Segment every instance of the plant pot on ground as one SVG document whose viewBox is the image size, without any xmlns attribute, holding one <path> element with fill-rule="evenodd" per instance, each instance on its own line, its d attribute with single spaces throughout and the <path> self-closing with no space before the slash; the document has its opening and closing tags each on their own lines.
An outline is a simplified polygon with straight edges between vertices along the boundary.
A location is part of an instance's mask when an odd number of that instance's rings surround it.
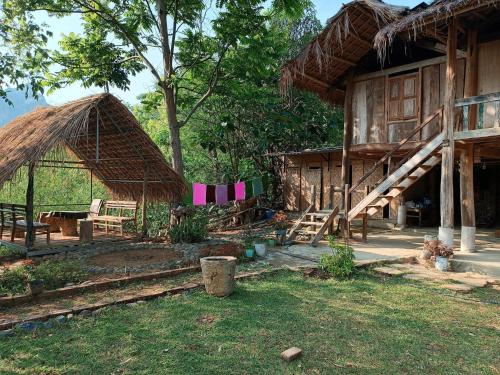
<svg viewBox="0 0 500 375">
<path fill-rule="evenodd" d="M 254 245 L 255 251 L 258 257 L 265 257 L 266 253 L 266 244 L 264 239 L 259 238 L 255 240 Z"/>
<path fill-rule="evenodd" d="M 208 294 L 223 297 L 230 295 L 234 289 L 234 279 L 236 268 L 236 258 L 231 256 L 215 256 L 213 257 L 205 257 L 200 260 L 202 271 L 203 280 L 205 285 L 205 288 Z"/>
<path fill-rule="evenodd" d="M 437 240 L 432 240 L 424 242 L 424 251 L 431 253 L 430 259 L 434 262 L 436 270 L 443 271 L 448 271 L 450 267 L 449 266 L 449 260 L 453 255 L 453 249 L 445 244 L 441 241 L 436 239 Z"/>
<path fill-rule="evenodd" d="M 44 281 L 40 279 L 35 279 L 31 280 L 28 280 L 28 285 L 30 294 L 35 295 L 41 294 L 44 291 L 45 285 Z"/>
</svg>

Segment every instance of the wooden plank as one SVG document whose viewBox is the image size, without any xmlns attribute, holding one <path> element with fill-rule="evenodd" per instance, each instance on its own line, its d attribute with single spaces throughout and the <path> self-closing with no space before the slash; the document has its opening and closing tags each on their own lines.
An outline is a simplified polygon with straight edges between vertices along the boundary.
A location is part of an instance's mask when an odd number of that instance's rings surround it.
<svg viewBox="0 0 500 375">
<path fill-rule="evenodd" d="M 300 191 L 300 167 L 287 167 L 285 174 L 284 189 L 284 205 L 286 210 L 291 211 L 299 211 Z"/>
<path fill-rule="evenodd" d="M 312 239 L 311 240 L 311 244 L 314 246 L 320 241 L 326 231 L 329 227 L 339 212 L 339 208 L 338 206 L 334 208 L 332 212 L 327 219 L 319 229 Z"/>
<path fill-rule="evenodd" d="M 446 61 L 446 56 L 438 56 L 440 57 L 433 58 L 412 63 L 391 68 L 385 69 L 370 73 L 359 75 L 354 78 L 354 82 L 360 82 L 362 81 L 385 76 L 412 70 L 427 66 L 443 63 Z"/>
<path fill-rule="evenodd" d="M 479 129 L 471 130 L 467 131 L 455 132 L 454 137 L 454 141 L 480 140 L 484 140 L 485 138 L 496 137 L 500 137 L 500 128 L 487 128 L 485 129 Z"/>
<path fill-rule="evenodd" d="M 500 76 L 499 72 L 500 62 L 500 39 L 498 39 L 493 41 L 479 44 L 478 69 L 478 89 L 477 94 L 480 95 L 495 93 L 500 92 Z M 495 120 L 498 116 L 493 100 L 500 100 L 500 96 L 496 96 L 498 99 L 487 100 L 491 103 L 484 103 L 483 127 L 488 128 L 493 127 Z"/>
<path fill-rule="evenodd" d="M 353 118 L 352 107 L 352 102 L 354 85 L 353 80 L 354 75 L 352 70 L 348 73 L 347 82 L 347 86 L 344 105 L 344 136 L 343 143 L 342 164 L 342 168 L 341 175 L 342 185 L 348 184 L 349 180 L 349 163 L 350 165 L 349 151 L 352 139 Z M 340 201 L 341 206 L 339 207 L 342 209 L 344 205 L 345 196 Z"/>
<path fill-rule="evenodd" d="M 26 229 L 25 244 L 28 251 L 32 248 L 35 240 L 35 234 L 33 225 L 34 215 L 33 207 L 34 203 L 34 164 L 30 163 L 28 166 L 28 183 L 26 193 L 26 222 L 27 224 Z"/>
<path fill-rule="evenodd" d="M 373 102 L 371 118 L 372 120 L 368 122 L 369 132 L 368 143 L 387 143 L 387 125 L 385 121 L 385 79 L 383 77 L 372 80 L 373 86 L 372 84 L 371 101 Z"/>
<path fill-rule="evenodd" d="M 488 103 L 496 101 L 500 101 L 500 92 L 497 92 L 493 93 L 464 98 L 455 100 L 455 107 L 469 106 L 473 104 Z"/>
<path fill-rule="evenodd" d="M 422 115 L 424 119 L 440 107 L 439 82 L 440 69 L 438 65 L 432 65 L 422 69 L 422 92 L 421 96 L 422 104 Z M 438 131 L 438 127 L 439 123 L 437 117 L 433 122 L 422 129 L 422 133 L 421 140 L 427 140 Z"/>
<path fill-rule="evenodd" d="M 444 141 L 442 153 L 441 183 L 440 196 L 440 206 L 441 228 L 453 228 L 454 222 L 453 172 L 454 168 L 454 143 L 453 139 L 455 118 L 454 113 L 456 94 L 456 78 L 457 60 L 456 56 L 457 36 L 456 19 L 452 17 L 449 21 L 448 28 L 447 50 L 446 73 L 446 83 L 444 104 L 443 117 L 443 127 Z"/>
<path fill-rule="evenodd" d="M 468 37 L 467 58 L 465 78 L 464 97 L 470 97 L 477 96 L 478 92 L 478 59 L 479 55 L 478 40 L 478 33 L 476 29 L 468 30 Z M 477 105 L 469 106 L 464 107 L 464 128 L 467 124 L 467 127 L 461 130 L 472 130 L 476 128 L 477 116 Z M 467 123 L 465 120 L 465 111 L 467 108 Z"/>
</svg>

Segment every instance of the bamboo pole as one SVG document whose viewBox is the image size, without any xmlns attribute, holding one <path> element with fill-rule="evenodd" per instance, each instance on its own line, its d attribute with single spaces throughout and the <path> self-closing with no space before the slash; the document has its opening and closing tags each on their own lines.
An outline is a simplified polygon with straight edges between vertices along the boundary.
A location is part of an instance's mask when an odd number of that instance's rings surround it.
<svg viewBox="0 0 500 375">
<path fill-rule="evenodd" d="M 146 168 L 145 167 L 144 172 L 143 190 L 142 203 L 142 235 L 145 236 L 147 235 L 147 194 L 148 174 L 148 169 Z"/>
<path fill-rule="evenodd" d="M 34 212 L 34 164 L 30 163 L 28 167 L 28 183 L 26 193 L 26 231 L 25 244 L 29 251 L 33 246 L 35 237 L 34 232 L 33 220 Z"/>
</svg>

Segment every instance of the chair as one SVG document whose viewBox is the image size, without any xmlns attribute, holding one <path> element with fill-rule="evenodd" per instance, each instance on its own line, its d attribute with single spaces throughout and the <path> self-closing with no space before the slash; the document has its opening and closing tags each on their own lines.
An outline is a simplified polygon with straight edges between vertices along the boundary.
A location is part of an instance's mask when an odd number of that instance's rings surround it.
<svg viewBox="0 0 500 375">
<path fill-rule="evenodd" d="M 7 227 L 11 227 L 11 242 L 15 242 L 15 235 L 17 231 L 27 232 L 27 225 L 26 216 L 27 206 L 7 203 L 0 203 L 0 240 L 3 236 L 3 229 Z M 37 232 L 39 233 L 46 234 L 46 240 L 48 245 L 50 242 L 50 224 L 34 221 L 33 224 L 33 240 L 35 240 Z"/>
</svg>

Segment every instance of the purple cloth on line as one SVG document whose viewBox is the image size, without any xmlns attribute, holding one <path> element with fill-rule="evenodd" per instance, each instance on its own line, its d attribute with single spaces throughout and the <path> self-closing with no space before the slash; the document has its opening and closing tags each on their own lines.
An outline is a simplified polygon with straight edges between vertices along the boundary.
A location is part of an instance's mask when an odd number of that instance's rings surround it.
<svg viewBox="0 0 500 375">
<path fill-rule="evenodd" d="M 193 205 L 202 205 L 202 206 L 206 205 L 206 197 L 207 187 L 205 184 L 197 183 L 193 183 Z"/>
<path fill-rule="evenodd" d="M 216 185 L 216 204 L 220 205 L 224 205 L 228 203 L 228 186 L 226 185 Z"/>
<path fill-rule="evenodd" d="M 245 191 L 245 183 L 243 180 L 242 182 L 238 182 L 234 184 L 235 190 L 235 200 L 245 200 L 246 196 Z"/>
</svg>

